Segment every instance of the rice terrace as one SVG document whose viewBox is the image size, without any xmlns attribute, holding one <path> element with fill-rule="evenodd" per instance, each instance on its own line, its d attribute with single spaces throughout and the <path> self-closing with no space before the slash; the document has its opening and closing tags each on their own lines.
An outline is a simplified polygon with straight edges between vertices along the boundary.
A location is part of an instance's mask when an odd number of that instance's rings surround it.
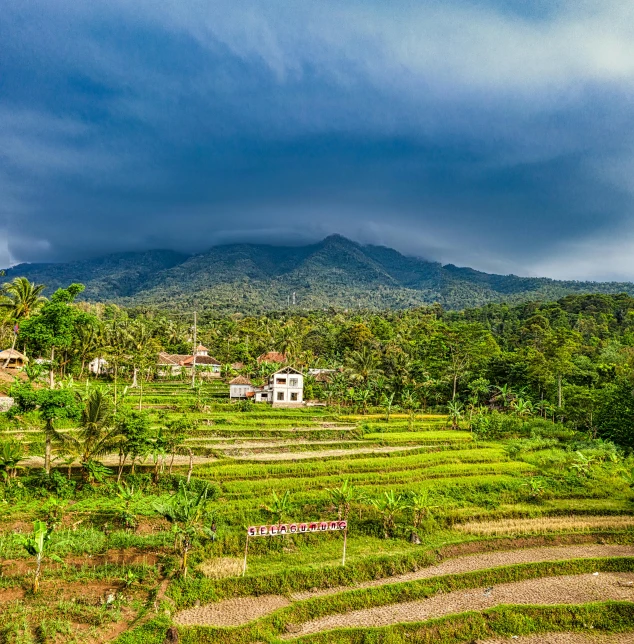
<svg viewBox="0 0 634 644">
<path fill-rule="evenodd" d="M 137 644 L 187 643 L 372 642 L 634 642 L 634 472 L 630 343 L 634 302 L 628 295 L 579 295 L 544 304 L 492 305 L 459 313 L 430 307 L 388 312 L 305 311 L 217 317 L 82 302 L 79 284 L 48 294 L 23 277 L 4 285 L 3 411 L 0 415 L 0 612 L 0 643 L 75 642 Z"/>
</svg>

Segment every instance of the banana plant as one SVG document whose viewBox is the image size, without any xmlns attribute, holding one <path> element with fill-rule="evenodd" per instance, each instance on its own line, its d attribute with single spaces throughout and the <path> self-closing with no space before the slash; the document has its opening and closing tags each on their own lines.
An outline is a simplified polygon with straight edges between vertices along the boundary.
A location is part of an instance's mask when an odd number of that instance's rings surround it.
<svg viewBox="0 0 634 644">
<path fill-rule="evenodd" d="M 410 497 L 410 505 L 413 515 L 413 527 L 416 528 L 420 527 L 424 519 L 431 515 L 431 511 L 439 507 L 439 506 L 433 504 L 428 490 L 421 490 L 420 492 L 412 493 Z"/>
<path fill-rule="evenodd" d="M 19 535 L 19 544 L 32 556 L 36 558 L 36 567 L 32 587 L 33 594 L 39 591 L 42 570 L 42 562 L 46 558 L 59 563 L 63 563 L 62 559 L 56 555 L 47 552 L 50 545 L 51 537 L 54 527 L 48 526 L 42 521 L 35 521 L 34 524 L 33 534 L 26 536 Z"/>
<path fill-rule="evenodd" d="M 464 406 L 462 402 L 455 400 L 456 401 L 451 401 L 447 404 L 447 408 L 449 416 L 451 423 L 452 429 L 456 430 L 459 429 L 459 421 L 463 418 L 464 412 Z"/>
<path fill-rule="evenodd" d="M 370 499 L 370 504 L 381 514 L 383 528 L 384 538 L 388 538 L 393 535 L 396 527 L 395 522 L 396 516 L 411 507 L 406 497 L 396 493 L 392 490 L 384 492 L 384 494 L 374 499 Z"/>
<path fill-rule="evenodd" d="M 188 567 L 188 554 L 198 539 L 205 538 L 214 539 L 215 533 L 213 529 L 204 524 L 203 519 L 207 506 L 208 487 L 207 486 L 197 495 L 191 492 L 186 486 L 181 484 L 178 493 L 165 502 L 153 504 L 154 510 L 172 524 L 172 531 L 174 535 L 174 547 L 181 557 L 181 566 L 180 571 L 184 579 L 187 577 Z"/>
<path fill-rule="evenodd" d="M 284 494 L 279 497 L 275 491 L 272 492 L 272 502 L 270 506 L 265 506 L 266 510 L 271 513 L 273 520 L 277 523 L 282 523 L 284 518 L 288 514 L 290 507 L 290 500 L 291 496 L 289 491 L 287 490 Z"/>
<path fill-rule="evenodd" d="M 357 499 L 358 495 L 356 488 L 347 479 L 343 481 L 340 487 L 327 490 L 330 496 L 334 508 L 337 512 L 338 519 L 347 521 L 351 508 L 352 503 Z"/>
<path fill-rule="evenodd" d="M 11 484 L 11 480 L 15 478 L 19 464 L 24 458 L 24 451 L 22 445 L 14 441 L 10 441 L 0 444 L 0 478 L 4 479 L 5 484 L 7 487 Z"/>
</svg>

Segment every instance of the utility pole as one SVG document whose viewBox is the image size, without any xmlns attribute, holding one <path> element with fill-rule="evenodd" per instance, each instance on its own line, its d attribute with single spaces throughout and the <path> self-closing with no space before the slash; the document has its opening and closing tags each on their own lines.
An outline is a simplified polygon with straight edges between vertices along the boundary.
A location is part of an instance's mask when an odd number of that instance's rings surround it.
<svg viewBox="0 0 634 644">
<path fill-rule="evenodd" d="M 197 340 L 197 313 L 195 310 L 194 313 L 193 340 L 193 353 L 192 376 L 192 388 L 195 387 L 196 367 Z"/>
<path fill-rule="evenodd" d="M 296 304 L 296 294 L 297 293 L 293 292 L 292 297 L 292 303 L 294 307 Z"/>
</svg>

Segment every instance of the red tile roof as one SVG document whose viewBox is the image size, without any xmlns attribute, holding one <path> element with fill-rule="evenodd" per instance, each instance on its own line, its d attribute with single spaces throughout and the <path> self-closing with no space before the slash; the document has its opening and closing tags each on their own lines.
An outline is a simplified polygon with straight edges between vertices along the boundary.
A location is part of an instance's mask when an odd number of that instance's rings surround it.
<svg viewBox="0 0 634 644">
<path fill-rule="evenodd" d="M 233 379 L 228 383 L 231 385 L 250 385 L 252 384 L 250 380 L 244 376 L 240 375 Z"/>
<path fill-rule="evenodd" d="M 266 362 L 273 363 L 282 363 L 286 362 L 286 355 L 279 352 L 271 351 L 260 355 L 257 359 L 258 363 Z"/>
</svg>

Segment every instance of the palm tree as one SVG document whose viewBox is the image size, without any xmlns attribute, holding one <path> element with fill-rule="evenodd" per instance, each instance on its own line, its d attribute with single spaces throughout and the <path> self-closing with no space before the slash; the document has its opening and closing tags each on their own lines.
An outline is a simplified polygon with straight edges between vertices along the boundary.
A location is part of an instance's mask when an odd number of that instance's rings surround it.
<svg viewBox="0 0 634 644">
<path fill-rule="evenodd" d="M 357 382 L 367 385 L 369 381 L 375 378 L 382 373 L 378 356 L 366 346 L 359 351 L 353 351 L 348 357 L 346 370 L 351 380 Z"/>
<path fill-rule="evenodd" d="M 25 277 L 17 277 L 11 282 L 5 283 L 2 289 L 3 299 L 0 303 L 0 308 L 6 313 L 6 319 L 16 320 L 17 321 L 27 319 L 32 315 L 38 312 L 47 300 L 41 295 L 46 286 L 33 284 Z"/>
<path fill-rule="evenodd" d="M 114 417 L 112 403 L 109 395 L 105 389 L 100 386 L 91 391 L 85 401 L 81 416 L 80 428 L 76 437 L 68 433 L 58 434 L 62 442 L 70 452 L 76 454 L 80 461 L 85 474 L 89 473 L 91 463 L 98 457 L 115 450 L 121 441 L 122 437 L 119 429 L 114 423 Z"/>
<path fill-rule="evenodd" d="M 11 282 L 5 283 L 2 288 L 2 298 L 0 301 L 0 308 L 4 313 L 5 320 L 15 321 L 17 329 L 17 324 L 21 320 L 27 319 L 41 308 L 47 300 L 41 294 L 46 286 L 33 284 L 26 277 L 17 277 Z M 11 352 L 14 350 L 17 338 L 17 330 L 15 330 L 13 337 Z M 7 368 L 11 354 L 10 353 L 2 367 Z"/>
</svg>

